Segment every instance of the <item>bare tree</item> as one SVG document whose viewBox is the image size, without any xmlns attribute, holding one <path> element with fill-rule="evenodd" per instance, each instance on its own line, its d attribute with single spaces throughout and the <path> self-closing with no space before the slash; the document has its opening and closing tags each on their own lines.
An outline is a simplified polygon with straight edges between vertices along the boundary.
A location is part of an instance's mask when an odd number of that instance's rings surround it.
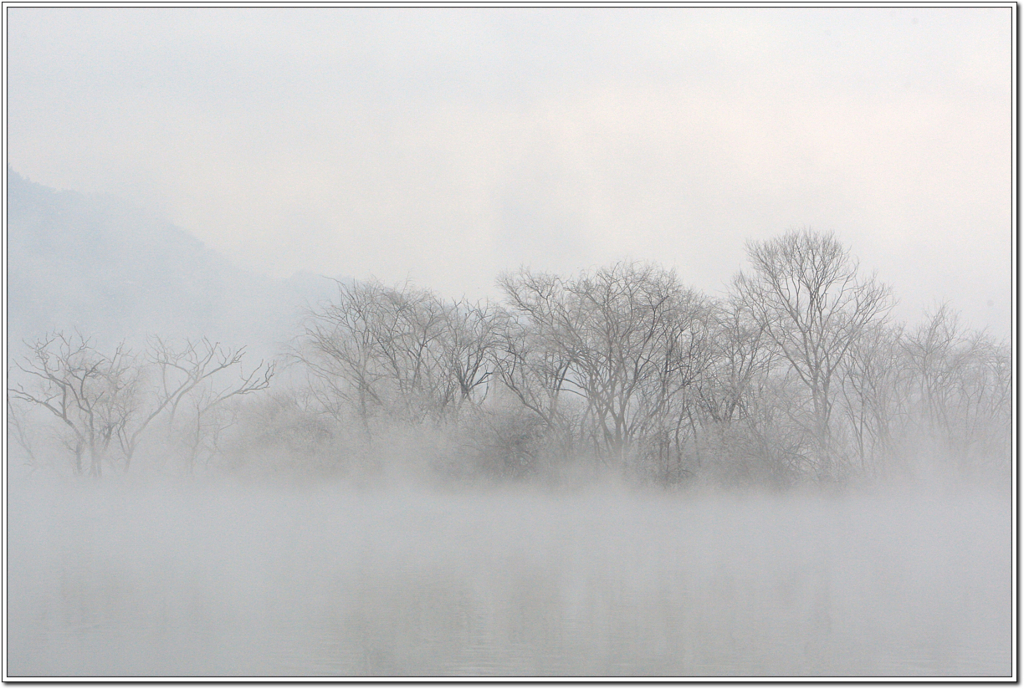
<svg viewBox="0 0 1024 689">
<path fill-rule="evenodd" d="M 15 400 L 13 393 L 9 390 L 6 397 L 7 407 L 7 425 L 9 441 L 13 440 L 21 449 L 25 456 L 26 464 L 34 469 L 38 466 L 39 461 L 33 449 L 33 444 L 30 438 L 21 409 L 14 404 Z"/>
<path fill-rule="evenodd" d="M 448 323 L 448 309 L 434 294 L 426 290 L 416 290 L 407 286 L 400 290 L 387 290 L 383 292 L 382 317 L 377 324 L 375 349 L 388 389 L 388 399 L 392 414 L 406 421 L 417 423 L 427 419 L 438 420 L 443 417 L 454 397 L 446 392 L 448 382 L 443 341 Z"/>
<path fill-rule="evenodd" d="M 58 332 L 27 344 L 33 352 L 15 365 L 33 384 L 16 384 L 7 392 L 12 398 L 32 404 L 48 412 L 59 421 L 66 432 L 65 443 L 74 453 L 73 471 L 77 474 L 88 473 L 93 476 L 100 476 L 112 441 L 130 422 L 135 409 L 134 400 L 138 390 L 138 372 L 134 358 L 122 343 L 109 357 L 94 349 L 89 340 L 79 334 L 71 335 Z"/>
<path fill-rule="evenodd" d="M 572 338 L 563 336 L 562 332 L 576 327 L 573 316 L 566 312 L 566 293 L 561 278 L 545 274 L 532 274 L 525 270 L 513 275 L 499 277 L 499 284 L 507 295 L 511 308 L 501 321 L 496 366 L 502 392 L 509 393 L 528 416 L 513 424 L 512 432 L 505 432 L 517 456 L 530 461 L 534 460 L 532 446 L 540 437 L 547 444 L 547 454 L 564 458 L 570 455 L 582 436 L 581 425 L 585 404 L 569 375 L 574 359 Z"/>
<path fill-rule="evenodd" d="M 831 423 L 834 400 L 833 385 L 851 348 L 868 326 L 885 318 L 892 305 L 889 288 L 871 278 L 863 279 L 858 276 L 858 263 L 833 235 L 804 230 L 763 242 L 748 242 L 748 256 L 753 266 L 753 275 L 740 274 L 736 280 L 736 290 L 782 356 L 802 382 L 810 396 L 812 405 L 811 429 L 818 444 L 819 471 L 828 477 L 836 472 Z"/>
<path fill-rule="evenodd" d="M 696 294 L 681 287 L 673 273 L 648 264 L 620 263 L 568 280 L 523 270 L 517 274 L 503 276 L 499 282 L 518 317 L 505 342 L 507 357 L 502 367 L 502 379 L 521 401 L 552 425 L 559 424 L 560 397 L 565 393 L 585 403 L 583 430 L 598 456 L 622 466 L 640 441 L 645 442 L 653 435 L 669 436 L 668 426 L 674 427 L 677 441 L 683 418 L 683 409 L 676 404 L 683 390 L 693 383 L 707 362 L 703 302 Z"/>
<path fill-rule="evenodd" d="M 964 469 L 973 461 L 986 461 L 994 457 L 1009 457 L 1010 419 L 1010 359 L 1008 346 L 993 341 L 983 333 L 970 332 L 960 324 L 958 316 L 946 305 L 942 305 L 919 327 L 906 336 L 902 345 L 908 357 L 913 393 L 912 403 L 919 429 L 924 437 L 939 442 L 943 450 Z"/>
<path fill-rule="evenodd" d="M 849 426 L 862 474 L 876 474 L 885 467 L 882 461 L 896 456 L 900 439 L 904 435 L 909 418 L 909 389 L 911 385 L 911 375 L 903 349 L 903 328 L 882 323 L 874 323 L 867 328 L 849 350 L 841 374 L 840 397 L 845 418 Z"/>
<path fill-rule="evenodd" d="M 713 304 L 709 310 L 708 363 L 693 386 L 694 398 L 688 416 L 697 415 L 705 437 L 696 447 L 706 447 L 718 464 L 713 471 L 730 481 L 753 477 L 760 470 L 754 465 L 760 462 L 770 468 L 778 464 L 774 454 L 762 452 L 767 446 L 763 441 L 770 433 L 763 425 L 774 423 L 779 415 L 765 413 L 765 404 L 779 387 L 770 380 L 777 358 L 775 349 L 765 332 L 765 328 L 739 297 L 732 295 L 727 299 Z M 724 466 L 731 463 L 736 467 Z"/>
<path fill-rule="evenodd" d="M 716 304 L 711 313 L 713 330 L 710 338 L 712 363 L 705 369 L 697 388 L 702 411 L 713 424 L 727 424 L 744 415 L 748 394 L 759 379 L 763 379 L 768 373 L 776 357 L 775 350 L 768 338 L 765 325 L 757 319 L 746 304 L 734 295 L 724 302 Z"/>
<path fill-rule="evenodd" d="M 487 386 L 495 367 L 501 332 L 506 316 L 502 311 L 488 304 L 474 304 L 461 300 L 450 305 L 446 310 L 446 322 L 441 342 L 443 353 L 443 364 L 445 372 L 442 395 L 445 408 L 454 405 L 457 413 L 467 402 L 478 406 L 487 395 Z"/>
<path fill-rule="evenodd" d="M 305 366 L 310 384 L 325 410 L 338 419 L 352 412 L 359 418 L 366 433 L 371 436 L 371 420 L 379 416 L 390 422 L 421 423 L 427 420 L 436 423 L 457 417 L 467 402 L 474 406 L 484 397 L 480 394 L 492 372 L 498 340 L 500 314 L 492 307 L 464 301 L 445 303 L 430 292 L 409 287 L 387 288 L 376 282 L 348 284 L 339 282 L 337 299 L 308 314 L 305 330 L 294 351 L 294 358 Z"/>
<path fill-rule="evenodd" d="M 275 363 L 260 362 L 248 373 L 241 367 L 246 353 L 244 347 L 233 349 L 205 338 L 174 343 L 153 336 L 148 350 L 148 362 L 155 370 L 155 387 L 148 412 L 133 426 L 124 425 L 120 430 L 118 438 L 125 456 L 126 471 L 145 431 L 154 420 L 164 415 L 168 429 L 174 432 L 183 408 L 188 411 L 179 433 L 185 439 L 187 471 L 191 473 L 204 442 L 210 444 L 210 453 L 215 452 L 220 433 L 234 421 L 220 409 L 227 401 L 267 389 L 275 373 Z"/>
<path fill-rule="evenodd" d="M 570 378 L 570 370 L 578 355 L 579 314 L 571 311 L 564 282 L 556 276 L 547 274 L 532 274 L 525 269 L 516 274 L 504 275 L 497 280 L 510 302 L 512 311 L 502 331 L 499 371 L 502 381 L 524 406 L 537 415 L 551 429 L 563 427 L 562 399 L 566 391 L 580 395 L 581 391 Z"/>
<path fill-rule="evenodd" d="M 324 410 L 337 419 L 353 408 L 368 433 L 370 417 L 385 404 L 378 387 L 383 374 L 378 359 L 377 345 L 380 335 L 384 287 L 376 283 L 358 283 L 350 285 L 337 280 L 338 293 L 336 300 L 308 313 L 304 333 L 293 356 L 305 366 L 311 391 Z"/>
<path fill-rule="evenodd" d="M 20 400 L 46 412 L 60 423 L 62 442 L 74 455 L 72 470 L 77 474 L 102 475 L 104 462 L 128 472 L 139 444 L 156 419 L 165 416 L 169 427 L 173 427 L 182 401 L 189 399 L 202 400 L 194 410 L 201 417 L 228 399 L 265 389 L 273 375 L 273 365 L 260 365 L 246 376 L 240 368 L 245 349 L 232 350 L 205 340 L 174 347 L 155 337 L 147 356 L 141 359 L 131 354 L 122 343 L 109 356 L 94 348 L 88 339 L 78 334 L 71 336 L 58 332 L 29 344 L 32 353 L 15 366 L 28 378 L 8 389 L 9 401 Z M 225 381 L 230 371 L 238 371 L 237 381 Z"/>
</svg>

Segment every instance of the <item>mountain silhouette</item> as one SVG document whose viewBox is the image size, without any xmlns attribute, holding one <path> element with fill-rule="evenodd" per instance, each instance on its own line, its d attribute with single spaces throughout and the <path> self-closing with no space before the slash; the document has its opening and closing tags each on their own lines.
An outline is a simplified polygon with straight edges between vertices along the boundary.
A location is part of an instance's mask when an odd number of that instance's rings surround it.
<svg viewBox="0 0 1024 689">
<path fill-rule="evenodd" d="M 291 336 L 305 302 L 314 303 L 333 292 L 332 282 L 303 272 L 283 281 L 241 269 L 186 231 L 116 197 L 57 190 L 29 181 L 8 167 L 7 204 L 7 315 L 9 344 L 15 345 L 57 329 L 76 329 L 104 347 L 125 339 L 138 344 L 147 333 L 175 337 L 202 337 L 269 350 Z"/>
</svg>

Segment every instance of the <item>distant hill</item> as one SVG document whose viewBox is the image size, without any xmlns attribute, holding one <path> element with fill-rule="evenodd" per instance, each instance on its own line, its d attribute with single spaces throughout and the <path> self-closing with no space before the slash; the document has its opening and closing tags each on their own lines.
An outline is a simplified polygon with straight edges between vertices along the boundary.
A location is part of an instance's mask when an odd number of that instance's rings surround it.
<svg viewBox="0 0 1024 689">
<path fill-rule="evenodd" d="M 145 334 L 156 333 L 172 336 L 205 336 L 236 345 L 248 344 L 266 354 L 294 333 L 304 301 L 314 302 L 333 292 L 332 282 L 303 272 L 288 280 L 277 280 L 241 269 L 184 230 L 113 197 L 56 190 L 31 182 L 8 168 L 7 205 L 7 307 L 8 337 L 12 345 L 54 329 L 76 328 L 105 345 L 125 339 L 138 343 Z"/>
</svg>

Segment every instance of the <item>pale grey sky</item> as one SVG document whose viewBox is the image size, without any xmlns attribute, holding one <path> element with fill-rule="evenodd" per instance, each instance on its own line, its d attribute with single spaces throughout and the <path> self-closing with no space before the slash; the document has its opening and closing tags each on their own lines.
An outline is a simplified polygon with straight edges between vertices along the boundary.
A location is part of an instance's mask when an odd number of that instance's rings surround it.
<svg viewBox="0 0 1024 689">
<path fill-rule="evenodd" d="M 299 270 L 396 282 L 408 278 L 448 296 L 494 296 L 497 273 L 523 265 L 564 273 L 626 257 L 654 260 L 675 268 L 685 283 L 716 294 L 745 263 L 744 242 L 806 226 L 833 231 L 900 296 L 899 317 L 911 319 L 938 300 L 949 300 L 975 325 L 1009 335 L 1011 285 L 1011 12 L 1010 8 L 914 8 L 738 9 L 638 9 L 124 9 L 8 8 L 8 162 L 17 172 L 47 186 L 119 195 L 162 214 L 244 266 L 283 277 Z"/>
</svg>

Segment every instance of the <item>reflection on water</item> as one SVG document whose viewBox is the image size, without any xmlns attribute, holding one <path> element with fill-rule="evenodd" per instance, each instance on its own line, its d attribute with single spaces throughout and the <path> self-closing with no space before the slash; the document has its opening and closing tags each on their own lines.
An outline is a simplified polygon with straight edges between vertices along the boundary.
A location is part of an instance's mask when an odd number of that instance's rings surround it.
<svg viewBox="0 0 1024 689">
<path fill-rule="evenodd" d="M 349 491 L 339 488 L 291 492 L 254 489 L 80 488 L 73 492 L 37 486 L 11 491 L 9 550 L 9 672 L 10 676 L 211 675 L 589 675 L 1007 675 L 1010 670 L 1010 518 L 1008 502 L 977 493 L 954 497 L 718 498 L 600 492 L 563 496 L 515 493 L 445 494 Z"/>
</svg>

